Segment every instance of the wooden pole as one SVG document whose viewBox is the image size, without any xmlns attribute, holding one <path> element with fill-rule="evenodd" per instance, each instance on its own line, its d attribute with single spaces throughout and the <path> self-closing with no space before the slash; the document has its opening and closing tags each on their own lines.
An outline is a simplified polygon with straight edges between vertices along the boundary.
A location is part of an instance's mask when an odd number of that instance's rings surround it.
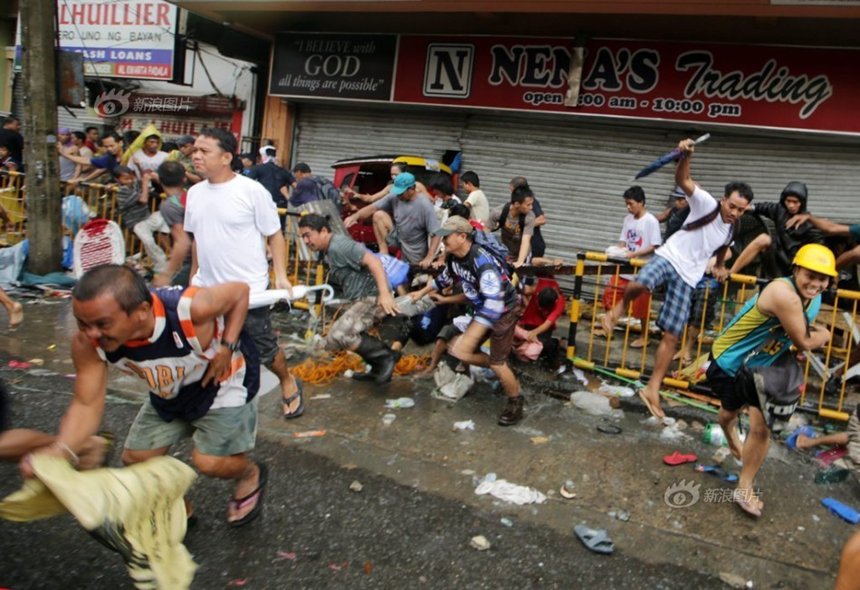
<svg viewBox="0 0 860 590">
<path fill-rule="evenodd" d="M 56 4 L 54 0 L 27 0 L 20 3 L 23 77 L 25 102 L 23 117 L 25 142 L 26 200 L 29 245 L 28 264 L 29 270 L 37 274 L 46 274 L 61 269 L 62 250 L 61 199 L 57 145 L 57 103 L 55 42 L 57 35 L 55 27 Z"/>
</svg>

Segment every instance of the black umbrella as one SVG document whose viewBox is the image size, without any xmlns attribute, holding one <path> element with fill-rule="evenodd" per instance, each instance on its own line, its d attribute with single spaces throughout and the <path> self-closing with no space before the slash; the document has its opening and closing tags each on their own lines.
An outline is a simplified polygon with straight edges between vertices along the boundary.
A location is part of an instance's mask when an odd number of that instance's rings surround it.
<svg viewBox="0 0 860 590">
<path fill-rule="evenodd" d="M 681 149 L 676 149 L 660 157 L 644 168 L 636 175 L 634 179 L 637 180 L 649 175 L 670 162 L 679 160 L 682 155 Z M 710 134 L 705 134 L 694 141 L 694 146 L 702 143 L 710 138 Z"/>
</svg>

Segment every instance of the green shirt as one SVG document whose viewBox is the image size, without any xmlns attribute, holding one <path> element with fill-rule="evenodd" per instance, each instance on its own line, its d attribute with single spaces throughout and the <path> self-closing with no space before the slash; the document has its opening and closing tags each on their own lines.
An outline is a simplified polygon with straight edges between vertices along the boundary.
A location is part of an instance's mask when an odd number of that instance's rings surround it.
<svg viewBox="0 0 860 590">
<path fill-rule="evenodd" d="M 326 257 L 329 267 L 329 282 L 335 289 L 339 296 L 351 300 L 358 300 L 365 297 L 378 295 L 378 288 L 375 280 L 367 267 L 361 263 L 368 250 L 363 246 L 346 235 L 340 234 L 333 234 L 326 253 Z"/>
</svg>

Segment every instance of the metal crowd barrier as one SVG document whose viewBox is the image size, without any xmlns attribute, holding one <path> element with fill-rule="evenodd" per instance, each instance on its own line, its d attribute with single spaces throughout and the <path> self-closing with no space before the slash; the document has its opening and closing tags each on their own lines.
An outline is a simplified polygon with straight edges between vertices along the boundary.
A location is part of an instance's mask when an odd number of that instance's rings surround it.
<svg viewBox="0 0 860 590">
<path fill-rule="evenodd" d="M 284 221 L 284 233 L 287 250 L 287 274 L 291 284 L 320 285 L 325 282 L 325 273 L 324 266 L 317 255 L 309 251 L 303 242 L 299 233 L 298 221 L 304 213 L 289 211 L 285 208 L 278 208 L 278 213 Z M 309 310 L 309 305 L 302 301 L 296 301 L 291 304 L 298 309 Z M 318 297 L 315 303 L 316 310 L 318 316 L 323 301 Z"/>
<path fill-rule="evenodd" d="M 626 325 L 618 344 L 614 333 L 600 335 L 602 306 L 603 279 L 628 274 L 635 276 L 648 261 L 615 259 L 601 253 L 587 252 L 578 254 L 574 272 L 574 287 L 571 299 L 567 357 L 579 368 L 611 374 L 629 381 L 646 382 L 653 356 L 648 347 L 652 320 L 658 310 L 653 294 L 649 296 L 647 316 L 639 327 L 634 327 L 631 304 L 619 325 Z M 845 364 L 860 340 L 857 318 L 857 309 L 860 292 L 840 289 L 830 291 L 833 307 L 823 306 L 816 321 L 826 324 L 833 337 L 825 348 L 806 353 L 805 382 L 800 409 L 816 412 L 824 418 L 847 420 L 850 414 L 846 410 L 846 384 L 850 367 L 844 369 L 836 396 L 825 392 L 827 380 L 839 366 L 832 366 L 841 361 Z M 704 298 L 702 311 L 697 328 L 700 337 L 696 339 L 691 366 L 685 368 L 682 356 L 663 380 L 664 385 L 700 402 L 719 405 L 707 386 L 702 365 L 707 358 L 713 338 L 722 331 L 740 309 L 767 281 L 746 275 L 732 275 L 728 280 L 713 290 L 707 285 L 701 294 Z M 641 332 L 644 342 L 640 352 L 630 350 L 631 336 Z M 688 323 L 680 342 L 681 350 L 685 350 L 691 327 Z M 710 323 L 707 312 L 709 303 L 714 305 L 715 316 Z"/>
<path fill-rule="evenodd" d="M 286 218 L 284 235 L 287 245 L 287 264 L 288 276 L 293 283 L 312 284 L 318 285 L 323 283 L 324 277 L 323 265 L 314 260 L 314 256 L 309 255 L 298 233 L 298 223 L 299 213 L 290 213 L 283 209 L 279 209 L 279 215 Z M 27 230 L 25 173 L 5 171 L 0 174 L 0 203 L 10 219 L 5 232 L 6 242 L 11 245 L 19 242 L 27 237 Z M 61 180 L 61 188 L 63 197 L 74 195 L 79 197 L 87 206 L 90 218 L 99 218 L 112 220 L 122 225 L 121 215 L 118 209 L 116 196 L 117 186 L 94 183 L 80 183 L 72 184 Z M 142 244 L 131 230 L 125 229 L 124 234 L 127 256 L 141 255 L 142 259 L 148 259 Z M 156 212 L 166 195 L 160 194 L 149 200 L 151 211 Z M 159 242 L 161 246 L 169 256 L 169 238 Z M 301 302 L 297 302 L 293 305 L 300 308 L 308 308 Z M 65 233 L 74 239 L 70 230 L 64 226 Z"/>
</svg>

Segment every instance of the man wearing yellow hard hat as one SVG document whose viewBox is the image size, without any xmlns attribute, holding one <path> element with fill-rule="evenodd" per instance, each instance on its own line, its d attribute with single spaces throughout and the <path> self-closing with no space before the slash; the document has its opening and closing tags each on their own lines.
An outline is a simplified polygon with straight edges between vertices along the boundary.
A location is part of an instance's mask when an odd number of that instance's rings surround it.
<svg viewBox="0 0 860 590">
<path fill-rule="evenodd" d="M 708 384 L 721 401 L 719 421 L 728 441 L 731 454 L 743 465 L 733 499 L 743 511 L 759 519 L 764 505 L 753 486 L 753 481 L 767 453 L 771 433 L 784 427 L 798 404 L 803 383 L 803 370 L 794 355 L 789 352 L 792 343 L 802 352 L 824 346 L 832 337 L 827 329 L 813 324 L 821 305 L 821 293 L 828 287 L 830 279 L 838 276 L 833 253 L 823 245 L 809 244 L 799 249 L 792 262 L 792 275 L 772 281 L 747 303 L 714 342 L 707 372 Z M 743 407 L 749 407 L 749 433 L 742 444 L 736 427 L 739 413 Z"/>
</svg>

